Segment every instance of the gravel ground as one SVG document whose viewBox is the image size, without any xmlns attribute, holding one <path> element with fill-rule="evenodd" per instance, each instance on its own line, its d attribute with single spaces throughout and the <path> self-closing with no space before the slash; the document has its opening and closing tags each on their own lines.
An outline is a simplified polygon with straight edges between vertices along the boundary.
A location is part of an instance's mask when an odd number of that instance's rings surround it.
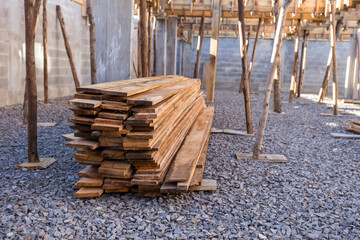
<svg viewBox="0 0 360 240">
<path fill-rule="evenodd" d="M 236 160 L 235 152 L 251 152 L 255 140 L 249 137 L 215 134 L 211 136 L 205 172 L 205 177 L 218 180 L 218 190 L 214 192 L 195 192 L 161 198 L 143 198 L 135 194 L 107 194 L 97 199 L 78 200 L 74 198 L 73 184 L 78 180 L 77 173 L 82 167 L 72 159 L 75 150 L 65 147 L 65 141 L 59 136 L 71 132 L 67 118 L 72 114 L 67 108 L 67 98 L 52 100 L 52 105 L 39 104 L 39 121 L 60 123 L 55 128 L 39 127 L 39 153 L 41 157 L 55 157 L 58 161 L 46 170 L 17 170 L 12 166 L 26 161 L 26 127 L 16 125 L 21 119 L 22 113 L 20 105 L 0 108 L 0 159 L 2 163 L 0 167 L 0 238 L 27 239 L 43 238 L 48 239 L 154 239 L 185 239 L 189 238 L 216 239 L 360 239 L 360 140 L 330 138 L 330 132 L 345 132 L 342 121 L 360 116 L 360 105 L 341 105 L 342 109 L 355 112 L 357 116 L 346 115 L 342 118 L 320 117 L 319 113 L 332 111 L 324 105 L 314 104 L 310 99 L 315 96 L 307 96 L 308 99 L 296 99 L 294 104 L 283 104 L 284 114 L 270 114 L 266 130 L 267 135 L 264 140 L 263 152 L 283 154 L 289 158 L 288 164 L 278 164 Z M 245 130 L 243 98 L 235 92 L 218 90 L 215 95 L 215 115 L 214 127 Z M 253 119 L 257 126 L 263 95 L 252 95 L 260 101 L 253 102 Z M 289 97 L 284 92 L 283 101 Z"/>
</svg>

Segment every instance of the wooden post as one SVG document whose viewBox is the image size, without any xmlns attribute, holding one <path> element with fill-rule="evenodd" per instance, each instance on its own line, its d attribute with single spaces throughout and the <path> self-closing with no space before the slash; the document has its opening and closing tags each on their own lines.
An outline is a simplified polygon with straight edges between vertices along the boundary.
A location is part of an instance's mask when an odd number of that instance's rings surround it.
<svg viewBox="0 0 360 240">
<path fill-rule="evenodd" d="M 34 10 L 33 0 L 24 0 L 25 22 L 25 33 L 26 55 L 26 80 L 28 108 L 28 162 L 32 163 L 39 162 L 38 152 L 37 147 L 37 91 L 36 80 L 35 57 L 35 36 L 36 16 L 34 16 L 35 11 Z"/>
<path fill-rule="evenodd" d="M 246 119 L 247 133 L 249 134 L 253 134 L 252 121 L 251 110 L 250 91 L 248 73 L 247 51 L 247 49 L 245 37 L 245 30 L 244 9 L 244 4 L 243 0 L 238 0 L 238 4 L 239 22 L 238 20 L 239 28 L 240 50 L 240 55 L 242 62 L 242 76 L 241 80 L 243 88 L 239 90 L 239 92 L 243 91 L 245 107 Z"/>
<path fill-rule="evenodd" d="M 279 58 L 276 72 L 273 85 L 273 92 L 274 100 L 273 107 L 274 112 L 281 113 L 282 111 L 281 89 L 281 55 L 282 47 L 280 46 L 279 54 L 278 58 Z M 275 0 L 274 11 L 275 9 L 275 14 L 276 22 L 275 20 L 276 26 L 279 19 L 279 1 L 277 0 Z"/>
<path fill-rule="evenodd" d="M 265 89 L 265 95 L 263 103 L 263 110 L 256 133 L 255 138 L 256 136 L 253 152 L 253 159 L 259 159 L 260 154 L 261 152 L 264 135 L 268 114 L 269 106 L 271 91 L 272 86 L 275 72 L 277 68 L 277 63 L 279 59 L 278 58 L 282 41 L 282 35 L 287 12 L 289 6 L 292 0 L 284 0 L 282 6 L 280 10 L 279 18 L 276 30 L 275 36 L 270 65 L 270 69 Z"/>
<path fill-rule="evenodd" d="M 201 53 L 203 44 L 204 32 L 204 17 L 202 17 L 201 20 L 200 26 L 198 39 L 197 46 L 197 55 L 194 72 L 194 77 L 192 78 L 198 78 L 200 68 L 201 58 Z"/>
<path fill-rule="evenodd" d="M 56 8 L 59 21 L 62 30 L 65 46 L 69 60 L 75 85 L 76 88 L 80 87 L 80 85 L 73 57 L 69 41 L 65 26 L 65 24 L 61 9 L 62 8 L 58 5 L 56 5 Z"/>
<path fill-rule="evenodd" d="M 251 27 L 250 25 L 250 29 L 248 33 L 246 45 L 246 53 L 248 53 L 249 46 L 250 44 L 251 31 Z"/>
<path fill-rule="evenodd" d="M 41 0 L 36 0 L 35 3 L 35 7 L 34 5 L 32 6 L 33 10 L 31 17 L 33 18 L 34 24 L 34 36 L 35 38 L 36 33 L 39 16 L 40 8 L 41 4 Z M 28 122 L 28 94 L 27 96 L 28 83 L 25 78 L 25 89 L 24 94 L 23 113 L 23 124 L 27 124 Z"/>
<path fill-rule="evenodd" d="M 297 88 L 298 92 L 297 97 L 300 97 L 301 95 L 303 82 L 305 70 L 306 65 L 307 49 L 307 38 L 308 34 L 306 30 L 304 30 L 303 35 L 302 53 L 301 54 L 301 66 L 299 74 L 299 79 Z"/>
<path fill-rule="evenodd" d="M 147 4 L 147 0 L 140 0 L 140 20 L 139 24 L 140 30 L 141 52 L 141 58 L 142 76 L 147 78 L 148 74 L 148 41 L 146 27 Z"/>
<path fill-rule="evenodd" d="M 141 43 L 142 45 L 141 36 L 141 30 L 140 21 L 138 24 L 137 41 L 138 45 L 137 52 L 138 68 L 138 78 L 142 77 L 143 76 L 142 71 L 142 63 L 141 54 L 142 50 L 141 50 L 142 48 Z"/>
<path fill-rule="evenodd" d="M 185 41 L 183 38 L 181 41 L 182 45 L 181 56 L 181 70 L 180 72 L 183 77 L 184 75 L 184 53 Z"/>
<path fill-rule="evenodd" d="M 147 27 L 148 33 L 148 75 L 146 76 L 151 76 L 151 69 L 152 62 L 151 64 L 152 56 L 152 25 L 151 27 L 152 20 L 151 22 L 152 16 L 152 10 L 151 5 L 149 5 L 148 16 L 148 29 Z"/>
<path fill-rule="evenodd" d="M 153 41 L 153 71 L 152 76 L 156 76 L 157 60 L 157 47 L 156 49 L 157 41 L 157 35 L 158 33 L 157 22 L 155 19 L 155 27 Z"/>
<path fill-rule="evenodd" d="M 329 83 L 332 66 L 333 61 L 332 60 L 332 48 L 331 46 L 328 57 L 327 66 L 323 80 L 322 86 L 319 93 L 319 98 L 318 103 L 320 103 L 323 101 L 327 94 Z M 336 32 L 335 30 L 336 36 L 336 41 L 338 37 L 342 23 L 342 20 L 338 20 L 336 24 Z"/>
<path fill-rule="evenodd" d="M 48 86 L 48 74 L 47 59 L 47 55 L 48 51 L 47 50 L 47 0 L 44 0 L 43 3 L 43 51 L 44 51 L 43 55 L 44 59 L 43 58 L 44 64 L 44 68 L 43 72 L 44 80 L 44 103 L 47 104 L 49 103 Z"/>
<path fill-rule="evenodd" d="M 251 80 L 251 76 L 253 68 L 255 56 L 257 44 L 260 30 L 262 21 L 262 18 L 259 18 L 258 26 L 255 39 L 254 44 L 252 55 L 252 57 L 250 63 L 248 77 L 249 84 Z"/>
<path fill-rule="evenodd" d="M 333 77 L 333 97 L 334 103 L 333 114 L 336 115 L 338 114 L 338 92 L 337 73 L 337 66 L 336 47 L 336 41 L 335 24 L 336 4 L 336 0 L 331 0 L 331 4 L 330 23 L 331 45 L 332 49 Z"/>
<path fill-rule="evenodd" d="M 207 92 L 207 102 L 209 103 L 213 103 L 214 101 L 215 88 L 216 72 L 217 61 L 218 49 L 219 36 L 220 22 L 220 4 L 219 0 L 214 0 L 213 3 L 213 10 L 211 28 L 210 51 L 209 75 L 209 78 Z"/>
<path fill-rule="evenodd" d="M 91 83 L 93 84 L 97 84 L 97 75 L 96 56 L 96 36 L 95 23 L 93 9 L 93 2 L 92 0 L 88 0 L 86 1 L 87 5 L 87 13 L 89 21 L 90 27 L 89 25 L 90 35 L 90 52 L 91 72 Z"/>
<path fill-rule="evenodd" d="M 294 47 L 294 54 L 293 69 L 291 79 L 290 89 L 289 98 L 289 103 L 293 103 L 293 99 L 296 95 L 297 77 L 299 62 L 299 55 L 300 37 L 300 33 L 301 21 L 299 18 L 297 25 L 297 33 L 295 42 Z"/>
</svg>

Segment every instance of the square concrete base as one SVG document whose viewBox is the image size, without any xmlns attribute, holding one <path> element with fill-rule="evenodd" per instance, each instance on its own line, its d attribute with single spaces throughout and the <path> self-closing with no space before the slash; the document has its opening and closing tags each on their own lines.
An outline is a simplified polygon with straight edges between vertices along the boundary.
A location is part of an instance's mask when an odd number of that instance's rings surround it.
<svg viewBox="0 0 360 240">
<path fill-rule="evenodd" d="M 286 163 L 288 162 L 287 158 L 283 155 L 273 154 L 260 154 L 259 159 L 252 159 L 252 154 L 235 153 L 238 160 L 242 160 L 251 159 L 255 161 L 259 161 L 277 163 Z"/>
<path fill-rule="evenodd" d="M 25 168 L 33 170 L 38 169 L 36 170 L 40 170 L 45 169 L 51 165 L 58 160 L 54 159 L 55 158 L 39 158 L 40 161 L 35 163 L 26 162 L 19 165 L 16 165 L 15 168 L 20 169 Z"/>
</svg>

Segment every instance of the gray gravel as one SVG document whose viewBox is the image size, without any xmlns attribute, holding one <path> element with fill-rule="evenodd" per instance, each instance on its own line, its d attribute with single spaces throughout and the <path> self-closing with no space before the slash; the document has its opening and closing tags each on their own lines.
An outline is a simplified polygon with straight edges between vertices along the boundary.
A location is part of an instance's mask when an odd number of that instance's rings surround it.
<svg viewBox="0 0 360 240">
<path fill-rule="evenodd" d="M 67 109 L 67 98 L 53 100 L 49 107 L 39 103 L 39 122 L 59 122 L 58 126 L 51 128 L 39 127 L 39 152 L 41 157 L 55 157 L 58 161 L 48 169 L 41 171 L 27 171 L 14 169 L 14 165 L 26 161 L 26 127 L 16 125 L 21 119 L 22 113 L 20 104 L 0 109 L 0 175 L 0 238 L 22 239 L 26 238 L 65 239 L 191 239 L 195 238 L 208 239 L 346 239 L 360 239 L 360 163 L 359 140 L 330 138 L 330 132 L 346 132 L 341 122 L 349 118 L 360 118 L 346 115 L 342 118 L 320 117 L 319 113 L 332 111 L 324 105 L 317 105 L 306 99 L 297 99 L 295 104 L 283 104 L 284 115 L 270 114 L 267 126 L 263 152 L 283 154 L 289 158 L 288 164 L 276 164 L 236 160 L 235 152 L 251 152 L 254 140 L 248 137 L 217 134 L 212 134 L 208 153 L 205 177 L 218 180 L 218 191 L 210 193 L 196 192 L 163 198 L 143 198 L 135 194 L 107 194 L 97 199 L 78 200 L 74 198 L 73 184 L 78 180 L 77 173 L 82 167 L 73 160 L 74 150 L 66 147 L 61 135 L 70 132 L 67 118 L 73 114 Z M 215 95 L 215 107 L 216 113 L 214 127 L 218 128 L 245 129 L 242 95 L 229 91 L 217 91 Z M 256 127 L 263 95 L 254 95 L 259 101 L 253 103 L 253 119 Z M 360 107 L 355 105 L 342 105 L 342 107 L 360 114 Z M 283 99 L 287 100 L 287 94 L 283 93 Z M 304 106 L 300 103 L 311 103 Z"/>
</svg>

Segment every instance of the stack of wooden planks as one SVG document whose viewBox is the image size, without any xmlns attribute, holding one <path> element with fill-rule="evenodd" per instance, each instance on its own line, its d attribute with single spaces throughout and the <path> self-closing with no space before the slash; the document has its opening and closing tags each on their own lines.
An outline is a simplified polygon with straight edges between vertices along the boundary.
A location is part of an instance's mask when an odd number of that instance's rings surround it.
<svg viewBox="0 0 360 240">
<path fill-rule="evenodd" d="M 104 192 L 138 192 L 143 196 L 154 196 L 191 190 L 202 190 L 202 180 L 207 150 L 214 114 L 214 108 L 205 106 L 204 96 L 200 89 L 200 79 L 190 79 L 180 76 L 162 76 L 127 80 L 97 84 L 78 88 L 74 99 L 69 101 L 70 109 L 74 112 L 74 116 L 68 120 L 73 124 L 69 127 L 77 131 L 72 135 L 66 135 L 67 146 L 78 148 L 75 158 L 77 163 L 89 165 L 78 173 L 81 178 L 75 186 L 79 189 L 75 197 L 98 197 Z M 216 182 L 210 186 L 207 179 L 205 190 L 212 190 L 216 188 Z"/>
<path fill-rule="evenodd" d="M 345 126 L 346 125 L 345 129 L 354 133 L 359 134 L 360 134 L 360 120 L 353 119 L 349 119 L 348 122 L 344 122 Z"/>
</svg>

